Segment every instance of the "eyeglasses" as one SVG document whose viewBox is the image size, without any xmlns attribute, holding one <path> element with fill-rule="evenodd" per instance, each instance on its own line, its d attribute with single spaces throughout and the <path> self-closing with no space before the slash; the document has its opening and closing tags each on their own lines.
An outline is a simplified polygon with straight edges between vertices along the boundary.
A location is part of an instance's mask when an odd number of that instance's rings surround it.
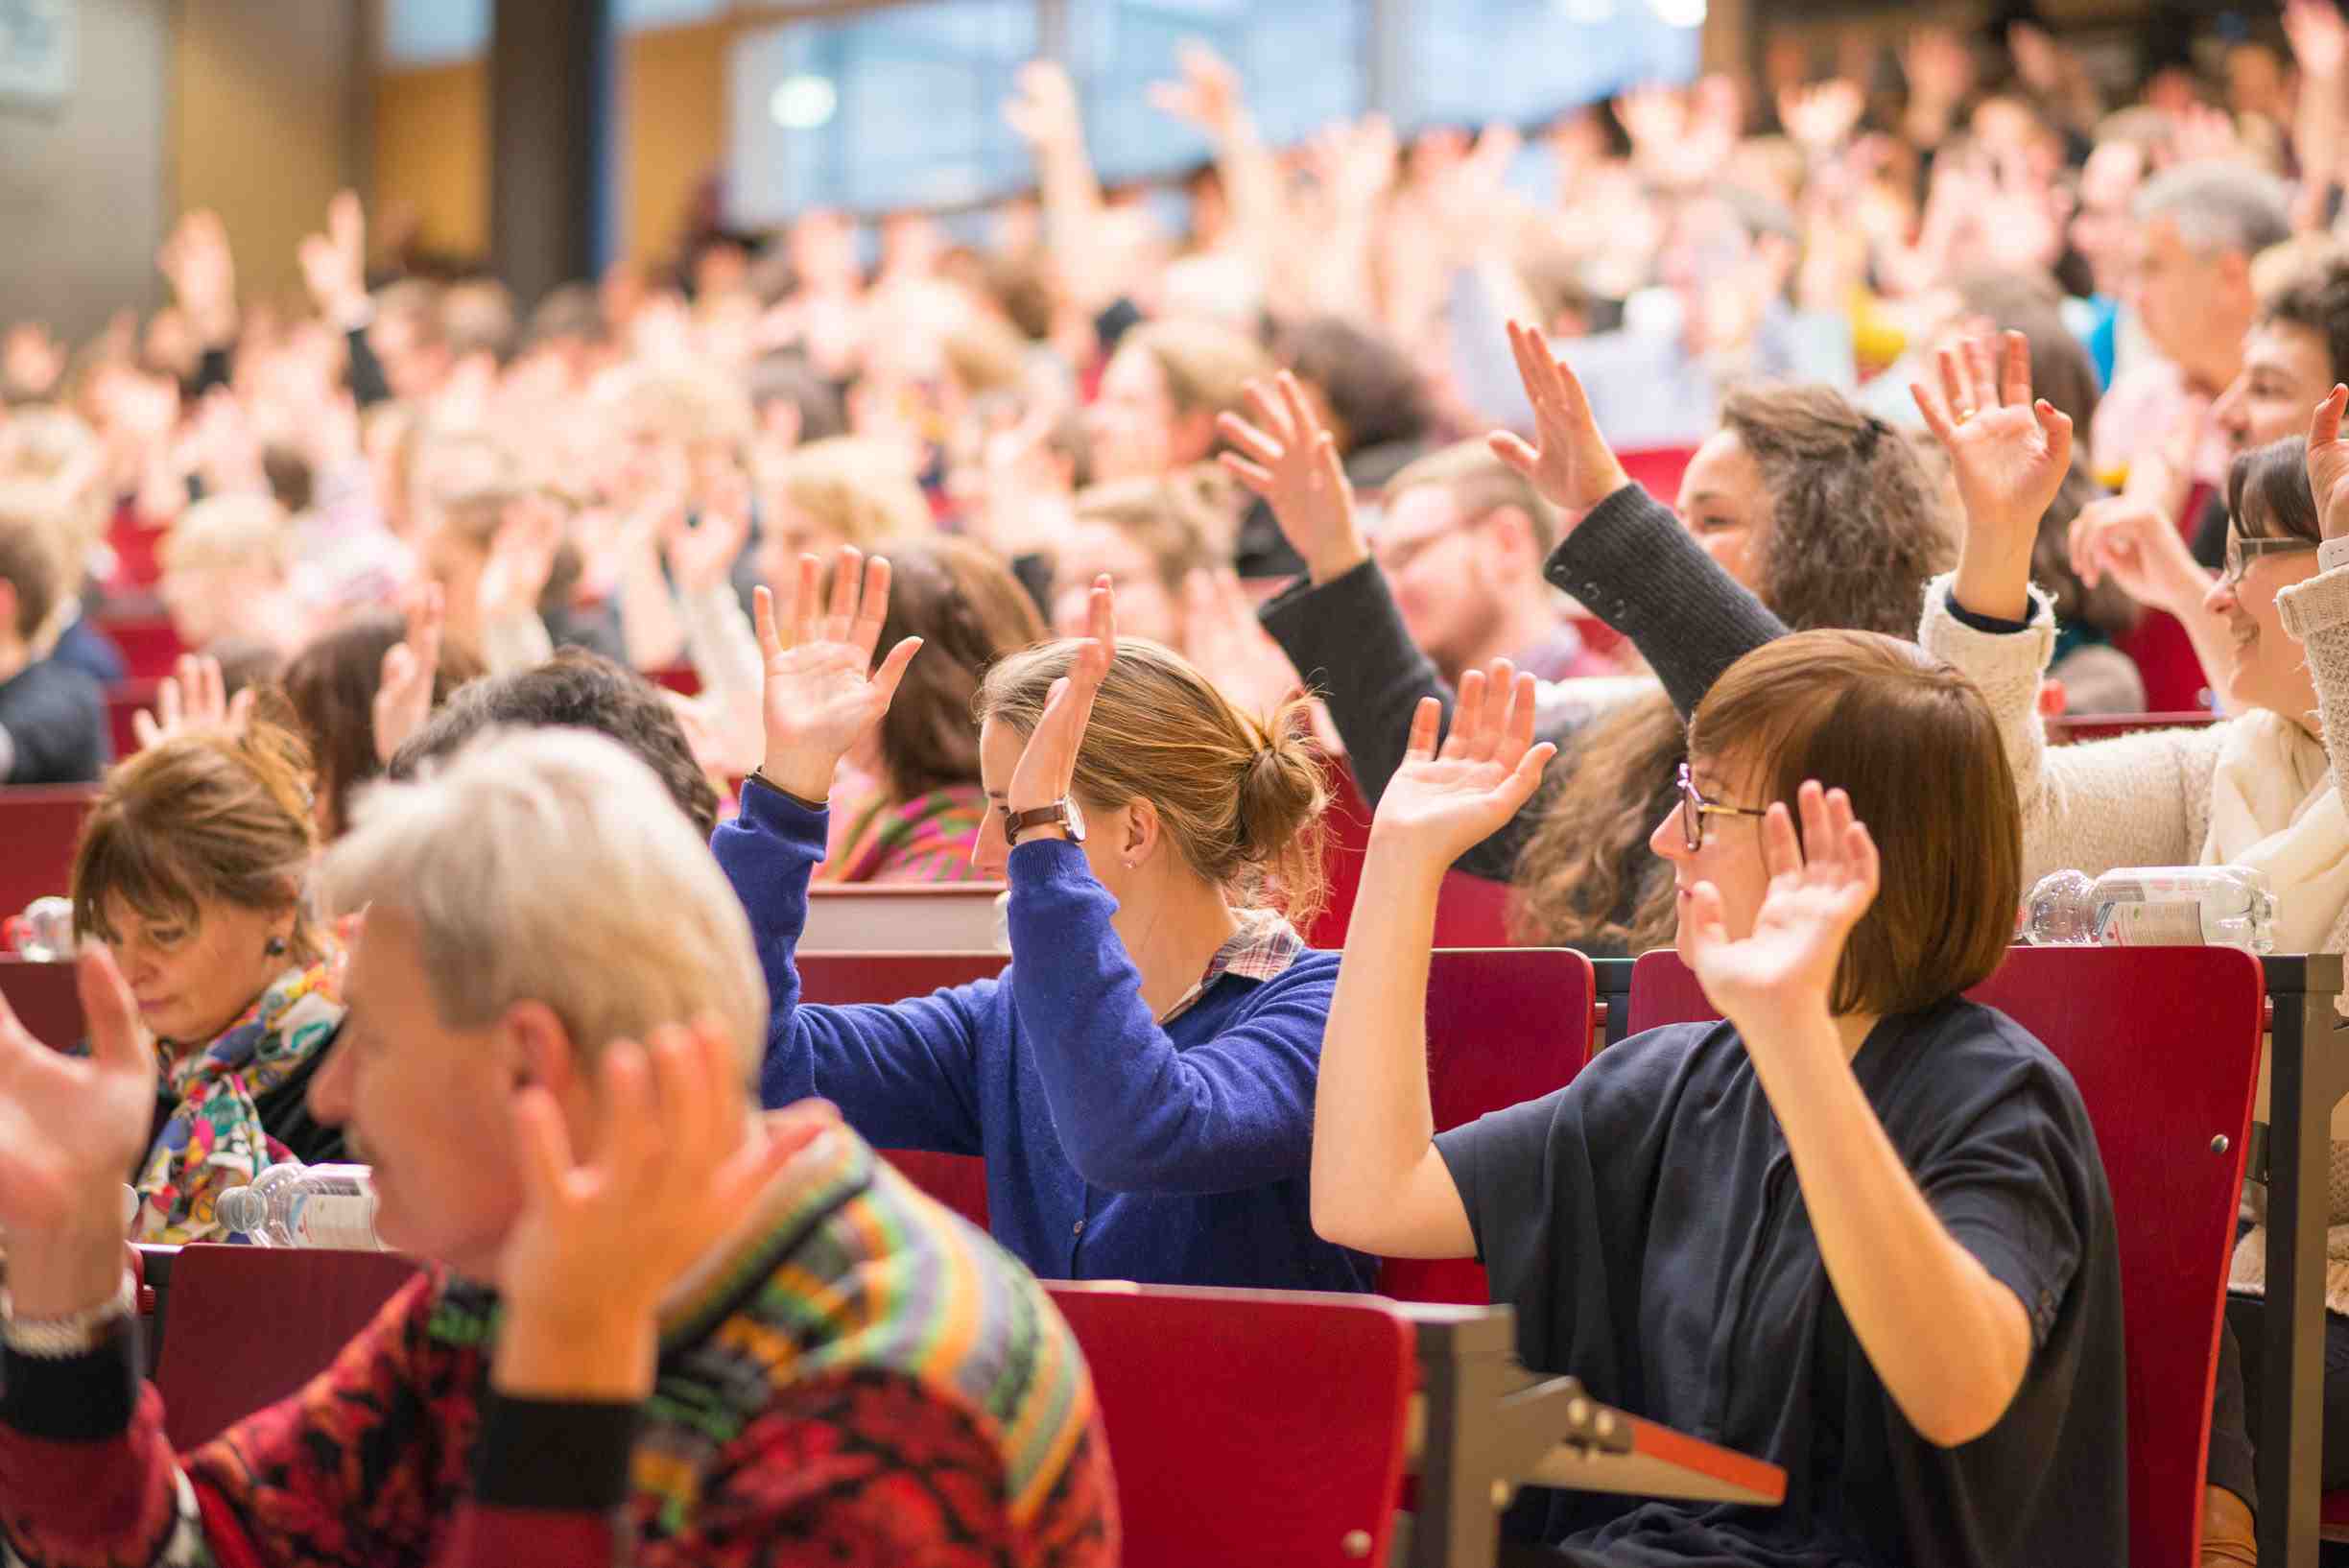
<svg viewBox="0 0 2349 1568">
<path fill-rule="evenodd" d="M 2312 551 L 2319 548 L 2318 543 L 2294 537 L 2243 537 L 2230 530 L 2226 538 L 2221 584 L 2231 590 L 2241 582 L 2253 561 L 2263 557 Z"/>
<path fill-rule="evenodd" d="M 1693 852 L 1700 849 L 1704 842 L 1704 819 L 1711 815 L 1754 818 L 1759 819 L 1768 817 L 1767 809 L 1718 803 L 1705 799 L 1695 785 L 1690 766 L 1684 762 L 1678 766 L 1677 780 L 1681 803 L 1681 818 L 1687 848 Z"/>
</svg>

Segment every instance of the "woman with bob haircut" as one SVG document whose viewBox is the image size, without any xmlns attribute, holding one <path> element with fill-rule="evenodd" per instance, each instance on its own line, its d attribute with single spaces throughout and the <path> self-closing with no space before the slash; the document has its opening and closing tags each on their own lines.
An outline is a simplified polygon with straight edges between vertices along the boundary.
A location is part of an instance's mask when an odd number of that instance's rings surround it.
<svg viewBox="0 0 2349 1568">
<path fill-rule="evenodd" d="M 132 1179 L 141 1200 L 131 1239 L 164 1244 L 225 1239 L 212 1214 L 218 1194 L 286 1159 L 313 1163 L 343 1158 L 341 1129 L 315 1121 L 306 1105 L 306 1089 L 338 1035 L 344 1016 L 333 935 L 315 918 L 304 892 L 318 843 L 306 749 L 296 736 L 256 719 L 239 733 L 220 725 L 165 737 L 109 772 L 82 830 L 71 885 L 75 937 L 104 943 L 124 978 L 157 1058 L 157 1105 L 148 1152 Z"/>
<path fill-rule="evenodd" d="M 1159 644 L 1118 637 L 1108 580 L 1094 584 L 1087 635 L 1012 653 L 988 668 L 975 700 L 980 780 L 987 806 L 972 862 L 1006 880 L 1011 964 L 1001 976 L 888 1006 L 806 1005 L 794 961 L 828 827 L 827 798 L 839 761 L 882 721 L 920 643 L 907 638 L 874 661 L 890 602 L 890 563 L 842 550 L 824 604 L 818 561 L 803 558 L 795 590 L 755 600 L 766 662 L 764 763 L 745 785 L 741 814 L 711 843 L 749 913 L 773 1005 L 761 1081 L 768 1105 L 821 1096 L 876 1146 L 985 1155 L 992 1234 L 1041 1277 L 1354 1291 L 1370 1288 L 1373 1262 L 1314 1235 L 1307 1193 L 1314 1078 L 1338 962 L 1297 937 L 1320 899 L 1323 775 L 1289 703 L 1268 716 L 1242 712 L 1198 671 Z"/>
<path fill-rule="evenodd" d="M 1649 835 L 1675 880 L 1676 946 L 1725 1022 L 1661 1027 L 1606 1049 L 1565 1088 L 1438 1135 L 1432 1129 L 1424 1006 L 1437 887 L 1448 866 L 1528 799 L 1553 748 L 1532 744 L 1534 681 L 1501 663 L 1463 677 L 1450 737 L 1437 750 L 1438 701 L 1421 701 L 1404 763 L 1379 802 L 1322 1057 L 1313 1150 L 1313 1212 L 1324 1238 L 1387 1256 L 1478 1256 L 1515 1319 L 1527 1366 L 1579 1377 L 1597 1398 L 1785 1467 L 1788 1496 L 1776 1509 L 1532 1491 L 1506 1528 L 1577 1564 L 1969 1564 L 2116 1561 L 2125 1550 L 2124 1378 L 2118 1253 L 2109 1194 L 2087 1114 L 2064 1067 L 2014 1021 L 1962 997 L 2003 960 L 2020 890 L 2021 821 L 1997 724 L 1972 682 L 1910 644 L 1875 632 L 1819 630 L 1782 637 L 1738 660 L 1696 707 L 1673 808 Z"/>
</svg>

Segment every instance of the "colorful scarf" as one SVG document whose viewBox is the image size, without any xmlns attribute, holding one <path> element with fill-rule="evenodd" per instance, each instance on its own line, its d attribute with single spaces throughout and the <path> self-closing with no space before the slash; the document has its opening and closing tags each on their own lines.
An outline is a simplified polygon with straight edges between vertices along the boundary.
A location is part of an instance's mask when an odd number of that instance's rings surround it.
<svg viewBox="0 0 2349 1568">
<path fill-rule="evenodd" d="M 175 1104 L 141 1170 L 137 1187 L 141 1201 L 132 1239 L 152 1243 L 189 1243 L 220 1236 L 213 1210 L 221 1192 L 248 1183 L 266 1167 L 292 1157 L 285 1146 L 266 1131 L 255 1102 L 290 1080 L 334 1037 L 345 1012 L 326 962 L 307 968 L 291 968 L 271 985 L 241 1016 L 205 1048 L 192 1051 L 157 1040 L 161 1081 Z"/>
</svg>

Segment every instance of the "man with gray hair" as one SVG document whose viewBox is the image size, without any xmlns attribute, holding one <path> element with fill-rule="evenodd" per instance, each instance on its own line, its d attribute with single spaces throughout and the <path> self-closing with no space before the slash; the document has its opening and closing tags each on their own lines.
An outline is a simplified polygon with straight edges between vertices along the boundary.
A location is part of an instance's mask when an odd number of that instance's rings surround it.
<svg viewBox="0 0 2349 1568">
<path fill-rule="evenodd" d="M 2180 369 L 2190 392 L 2213 398 L 2234 381 L 2242 367 L 2243 340 L 2258 310 L 2250 269 L 2255 255 L 2290 236 L 2290 186 L 2247 165 L 2225 160 L 2206 160 L 2174 167 L 2145 185 L 2133 206 L 2141 229 L 2128 297 L 2155 348 Z"/>
<path fill-rule="evenodd" d="M 310 1386 L 175 1459 L 156 1391 L 141 1383 L 120 1211 L 121 1177 L 145 1147 L 155 1072 L 118 970 L 97 945 L 80 961 L 92 1054 L 74 1059 L 33 1041 L 0 1002 L 0 1225 L 11 1237 L 9 1294 L 0 1300 L 0 1561 L 58 1568 L 214 1562 L 289 1568 L 333 1560 L 483 1568 L 508 1564 L 969 1563 L 1103 1568 L 1118 1560 L 1114 1496 L 1090 1380 L 1071 1333 L 1034 1279 L 985 1237 L 913 1189 L 819 1103 L 760 1114 L 750 1091 L 769 1007 L 747 919 L 724 875 L 652 773 L 611 740 L 586 732 L 538 729 L 477 742 L 428 781 L 376 789 L 321 869 L 329 905 L 365 915 L 348 978 L 345 1033 L 309 1091 L 319 1119 L 346 1126 L 373 1161 L 379 1234 L 430 1263 Z"/>
</svg>

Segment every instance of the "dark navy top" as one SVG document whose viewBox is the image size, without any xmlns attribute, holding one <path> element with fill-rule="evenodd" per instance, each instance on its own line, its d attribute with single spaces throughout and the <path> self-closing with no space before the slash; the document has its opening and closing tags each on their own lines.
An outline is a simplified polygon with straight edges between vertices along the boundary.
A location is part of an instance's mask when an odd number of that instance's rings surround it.
<svg viewBox="0 0 2349 1568">
<path fill-rule="evenodd" d="M 1534 1370 L 1577 1375 L 1602 1400 L 1787 1469 L 1787 1501 L 1775 1509 L 1532 1490 L 1510 1515 L 1510 1534 L 1563 1545 L 1569 1559 L 1618 1564 L 1921 1567 L 2120 1563 L 2126 1555 L 2125 1390 L 2120 1273 L 2110 1197 L 2088 1117 L 2069 1074 L 2036 1039 L 1998 1011 L 1958 999 L 1878 1024 L 1852 1068 L 1892 1144 L 1948 1231 L 2027 1306 L 2035 1346 L 2011 1407 L 1991 1432 L 1955 1450 L 1934 1445 L 1909 1426 L 1838 1308 L 1784 1138 L 1734 1027 L 1725 1023 L 1660 1028 L 1607 1048 L 1566 1088 L 1437 1136 L 1499 1300 L 1516 1308 L 1524 1362 Z"/>
</svg>

